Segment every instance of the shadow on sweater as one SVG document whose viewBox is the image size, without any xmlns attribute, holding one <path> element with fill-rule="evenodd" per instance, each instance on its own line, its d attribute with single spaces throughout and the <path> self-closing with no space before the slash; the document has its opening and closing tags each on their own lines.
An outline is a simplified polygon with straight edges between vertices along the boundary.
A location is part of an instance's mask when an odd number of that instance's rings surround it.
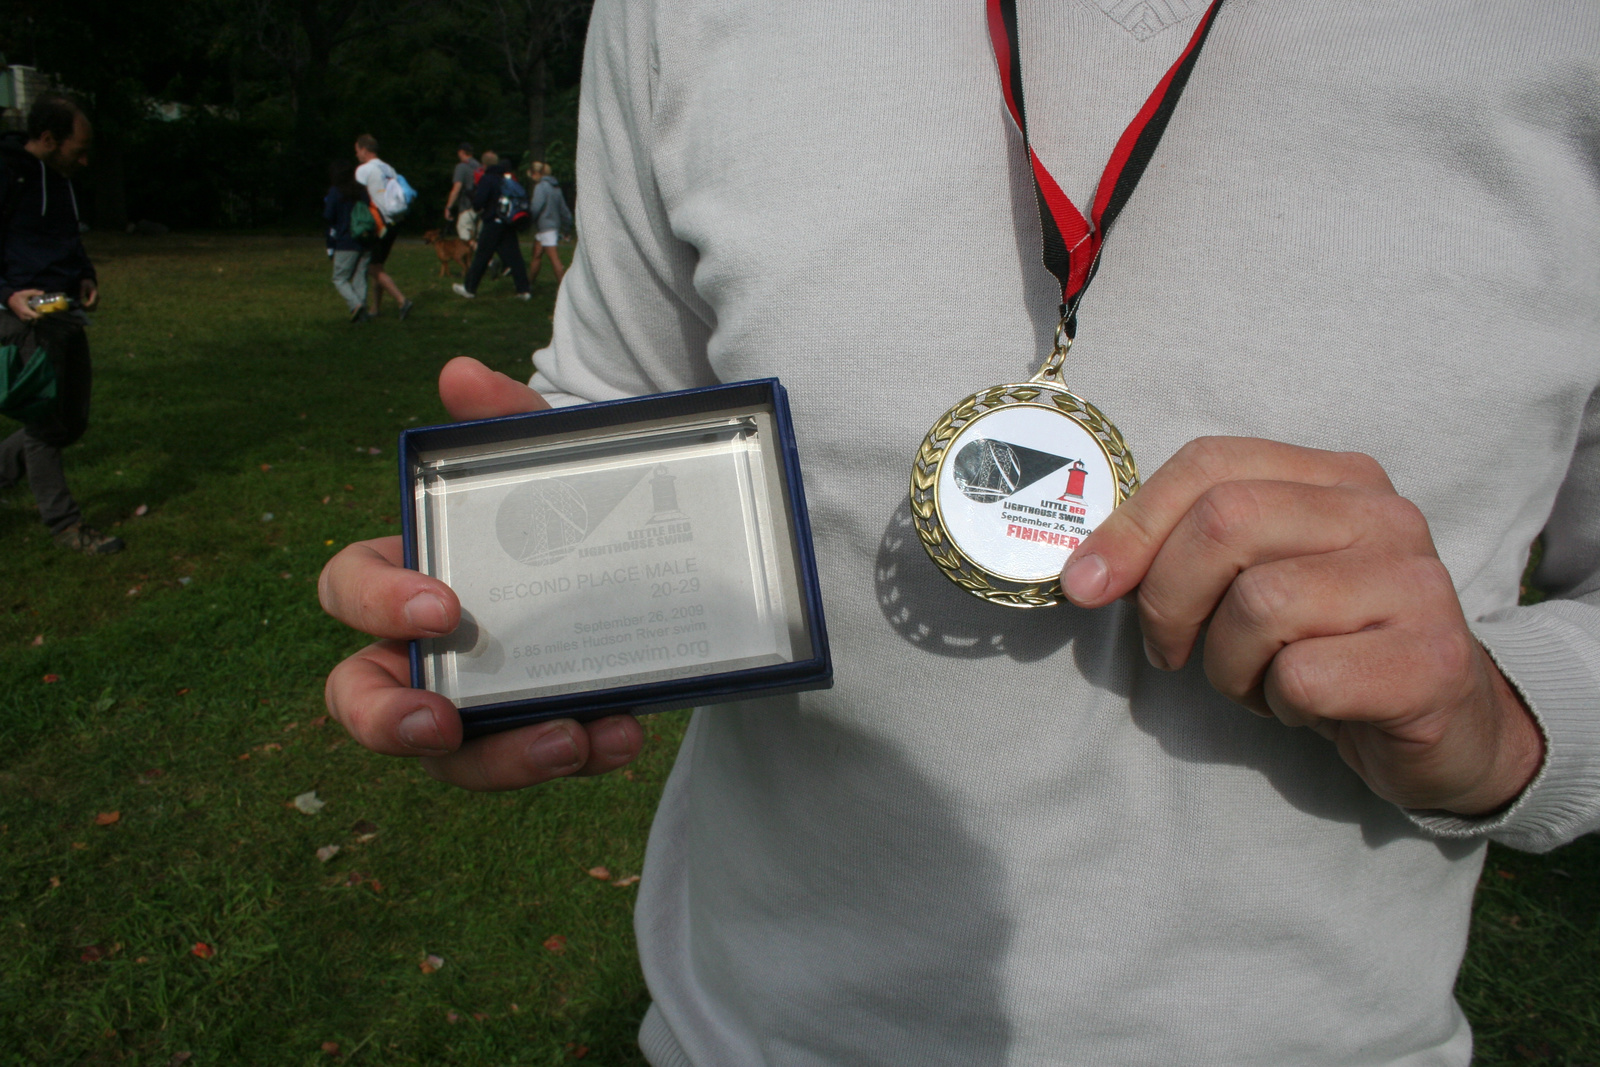
<svg viewBox="0 0 1600 1067">
<path fill-rule="evenodd" d="M 715 838 L 690 844 L 693 962 L 712 996 L 761 1050 L 749 1063 L 892 1065 L 916 1048 L 918 1067 L 958 1067 L 1004 1063 L 1013 1040 L 1002 967 L 1012 951 L 1014 927 L 1005 912 L 1006 877 L 994 852 L 953 809 L 948 794 L 898 751 L 859 726 L 790 697 L 699 710 L 685 745 L 691 750 L 687 824 Z"/>
<path fill-rule="evenodd" d="M 1020 663 L 1036 662 L 1055 654 L 1070 643 L 1098 644 L 1104 639 L 1105 621 L 1086 612 L 1056 608 L 1024 610 L 982 604 L 969 593 L 945 579 L 928 557 L 913 527 L 908 499 L 896 509 L 880 541 L 874 572 L 877 599 L 886 619 L 906 642 L 935 654 L 958 658 L 1008 657 Z M 1080 658 L 1080 665 L 1094 684 L 1127 697 L 1129 678 L 1116 678 Z"/>
</svg>

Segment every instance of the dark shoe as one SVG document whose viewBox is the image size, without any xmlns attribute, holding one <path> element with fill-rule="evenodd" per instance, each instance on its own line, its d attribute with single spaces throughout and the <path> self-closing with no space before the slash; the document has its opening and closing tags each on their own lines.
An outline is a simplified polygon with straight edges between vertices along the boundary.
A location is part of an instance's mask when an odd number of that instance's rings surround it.
<svg viewBox="0 0 1600 1067">
<path fill-rule="evenodd" d="M 117 553 L 125 548 L 125 542 L 120 538 L 104 534 L 80 522 L 72 525 L 52 535 L 55 543 L 65 548 L 93 555 L 103 555 Z"/>
<path fill-rule="evenodd" d="M 414 305 L 413 299 L 406 299 L 398 310 L 398 318 L 403 321 L 408 316 Z"/>
<path fill-rule="evenodd" d="M 358 306 L 350 312 L 349 320 L 352 324 L 366 321 L 369 317 L 364 306 Z"/>
</svg>

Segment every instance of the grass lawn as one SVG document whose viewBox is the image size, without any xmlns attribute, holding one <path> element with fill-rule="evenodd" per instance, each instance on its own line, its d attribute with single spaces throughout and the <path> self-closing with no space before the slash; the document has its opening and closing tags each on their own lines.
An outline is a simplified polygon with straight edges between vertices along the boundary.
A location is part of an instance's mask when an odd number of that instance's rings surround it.
<svg viewBox="0 0 1600 1067">
<path fill-rule="evenodd" d="M 641 1064 L 633 1033 L 646 1004 L 629 922 L 649 819 L 684 723 L 682 714 L 646 720 L 654 744 L 631 772 L 485 798 L 437 785 L 409 763 L 366 754 L 323 716 L 320 681 L 330 665 L 363 642 L 316 608 L 314 577 L 338 545 L 398 530 L 394 438 L 400 427 L 444 420 L 433 379 L 445 359 L 468 353 L 520 378 L 548 334 L 554 280 L 546 272 L 530 305 L 510 300 L 509 282 L 488 283 L 472 303 L 451 296 L 427 247 L 402 243 L 391 266 L 418 306 L 409 321 L 347 325 L 316 238 L 189 236 L 143 239 L 93 235 L 106 304 L 90 334 L 96 361 L 96 412 L 88 437 L 68 453 L 68 475 L 93 524 L 125 536 L 129 550 L 102 560 L 70 555 L 49 544 L 24 486 L 0 495 L 0 960 L 0 1064 L 324 1064 L 349 1060 L 377 1064 Z M 1546 858 L 1491 851 L 1460 995 L 1478 1030 L 1481 1063 L 1600 1063 L 1600 842 L 1590 838 Z M 292 802 L 312 790 L 326 806 L 308 816 Z"/>
</svg>

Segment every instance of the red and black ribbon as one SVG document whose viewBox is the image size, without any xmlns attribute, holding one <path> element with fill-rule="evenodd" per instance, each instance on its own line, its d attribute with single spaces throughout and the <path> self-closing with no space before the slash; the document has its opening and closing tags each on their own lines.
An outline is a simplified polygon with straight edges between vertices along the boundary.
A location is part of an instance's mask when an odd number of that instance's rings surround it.
<svg viewBox="0 0 1600 1067">
<path fill-rule="evenodd" d="M 1116 145 L 1099 182 L 1089 219 L 1069 200 L 1031 146 L 1026 119 L 1018 35 L 1016 0 L 986 0 L 990 30 L 1006 104 L 1024 139 L 1035 186 L 1043 236 L 1043 263 L 1062 285 L 1062 319 L 1069 338 L 1075 334 L 1077 305 L 1097 268 L 1100 249 L 1106 235 L 1148 166 L 1189 78 L 1223 0 L 1213 0 L 1179 58 L 1159 82 Z"/>
</svg>

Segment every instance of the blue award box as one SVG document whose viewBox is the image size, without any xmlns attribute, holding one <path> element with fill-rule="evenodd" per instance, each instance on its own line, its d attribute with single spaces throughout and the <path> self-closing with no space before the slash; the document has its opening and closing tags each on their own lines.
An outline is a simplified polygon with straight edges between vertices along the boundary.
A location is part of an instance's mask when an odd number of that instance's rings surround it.
<svg viewBox="0 0 1600 1067">
<path fill-rule="evenodd" d="M 404 431 L 400 443 L 405 564 L 450 584 L 462 603 L 462 623 L 452 635 L 410 644 L 412 685 L 444 694 L 458 706 L 468 738 L 554 718 L 590 719 L 618 713 L 643 713 L 830 686 L 832 669 L 809 522 L 786 393 L 776 378 Z"/>
</svg>

